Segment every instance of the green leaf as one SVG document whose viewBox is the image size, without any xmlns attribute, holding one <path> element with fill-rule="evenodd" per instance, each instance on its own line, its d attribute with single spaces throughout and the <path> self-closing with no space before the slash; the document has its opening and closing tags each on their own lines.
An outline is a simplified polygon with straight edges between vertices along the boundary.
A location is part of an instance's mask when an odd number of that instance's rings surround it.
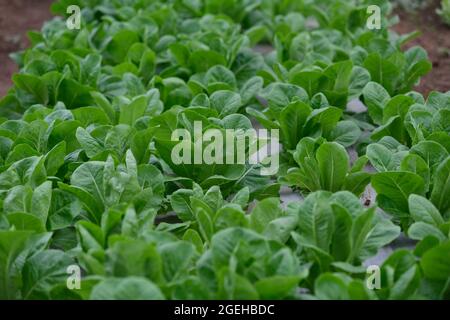
<svg viewBox="0 0 450 320">
<path fill-rule="evenodd" d="M 370 54 L 364 61 L 364 67 L 370 72 L 372 81 L 376 82 L 383 86 L 387 91 L 389 93 L 394 95 L 396 84 L 401 73 L 400 73 L 397 65 L 390 61 L 381 57 L 380 53 L 375 52 Z"/>
<path fill-rule="evenodd" d="M 139 37 L 137 33 L 131 30 L 123 29 L 115 34 L 107 45 L 104 51 L 105 60 L 109 61 L 113 64 L 118 64 L 123 62 L 129 50 L 133 44 L 139 41 Z"/>
<path fill-rule="evenodd" d="M 147 279 L 140 277 L 128 277 L 124 278 L 110 278 L 102 281 L 93 288 L 90 298 L 92 300 L 164 300 L 165 298 L 163 294 L 155 284 Z"/>
<path fill-rule="evenodd" d="M 248 205 L 248 203 L 250 195 L 250 191 L 248 187 L 244 187 L 236 193 L 231 201 L 231 203 L 237 204 L 244 208 Z"/>
<path fill-rule="evenodd" d="M 225 229 L 229 227 L 248 227 L 248 221 L 244 211 L 239 207 L 228 205 L 219 209 L 216 213 L 214 220 L 214 228 L 216 232 L 220 230 Z"/>
<path fill-rule="evenodd" d="M 48 222 L 51 230 L 56 230 L 65 228 L 71 226 L 74 218 L 81 214 L 82 208 L 81 202 L 74 196 L 68 192 L 64 191 L 61 189 L 54 189 L 53 191 L 51 204 L 48 217 Z"/>
<path fill-rule="evenodd" d="M 267 238 L 278 241 L 282 243 L 286 243 L 291 236 L 291 232 L 295 230 L 298 224 L 298 218 L 295 216 L 284 216 L 271 221 L 267 226 L 264 232 L 264 234 Z"/>
<path fill-rule="evenodd" d="M 193 69 L 196 73 L 201 72 L 205 72 L 215 65 L 227 65 L 225 58 L 217 52 L 209 50 L 200 50 L 194 52 L 190 55 L 188 63 Z"/>
<path fill-rule="evenodd" d="M 105 96 L 99 92 L 95 91 L 90 93 L 95 102 L 98 107 L 102 108 L 104 112 L 108 115 L 109 118 L 111 123 L 115 123 L 115 111 L 111 104 Z"/>
<path fill-rule="evenodd" d="M 349 297 L 347 287 L 343 280 L 339 277 L 333 274 L 325 273 L 318 277 L 314 284 L 314 292 L 317 297 L 322 300 L 348 300 Z"/>
<path fill-rule="evenodd" d="M 46 171 L 48 176 L 52 176 L 56 175 L 61 166 L 64 164 L 64 160 L 66 153 L 66 147 L 67 145 L 65 141 L 62 141 L 59 143 L 50 150 L 45 157 L 45 165 Z"/>
<path fill-rule="evenodd" d="M 297 286 L 299 282 L 299 277 L 293 276 L 272 276 L 274 277 L 260 279 L 255 283 L 255 287 L 258 292 L 261 299 L 273 300 L 274 299 L 282 299 L 289 295 Z"/>
<path fill-rule="evenodd" d="M 275 198 L 268 198 L 259 202 L 253 210 L 250 216 L 250 225 L 252 229 L 258 232 L 263 232 L 269 223 L 273 220 L 279 217 L 281 214 L 280 204 L 279 199 Z"/>
<path fill-rule="evenodd" d="M 176 241 L 178 242 L 169 243 L 162 245 L 159 249 L 162 259 L 163 272 L 167 281 L 174 281 L 178 277 L 182 277 L 188 270 L 191 265 L 195 254 L 195 249 L 193 245 L 187 242 L 183 241 Z"/>
<path fill-rule="evenodd" d="M 373 167 L 379 172 L 383 172 L 396 170 L 400 164 L 400 160 L 399 157 L 386 147 L 378 142 L 374 144 L 370 144 L 367 148 L 366 154 L 370 161 Z"/>
<path fill-rule="evenodd" d="M 424 239 L 419 242 L 414 250 L 414 255 L 418 257 L 422 257 L 425 252 L 436 246 L 440 243 L 439 239 L 433 236 L 426 236 Z"/>
<path fill-rule="evenodd" d="M 0 299 L 14 299 L 18 298 L 18 288 L 14 279 L 18 277 L 20 270 L 16 269 L 15 263 L 20 254 L 25 250 L 27 243 L 32 233 L 28 231 L 0 231 Z"/>
<path fill-rule="evenodd" d="M 357 217 L 353 224 L 351 232 L 351 249 L 350 254 L 347 261 L 352 262 L 354 258 L 356 258 L 364 247 L 365 242 L 373 228 L 373 221 L 375 213 L 373 209 L 370 209 L 365 212 Z"/>
<path fill-rule="evenodd" d="M 428 73 L 429 73 L 433 66 L 431 62 L 423 60 L 416 63 L 412 65 L 407 72 L 406 75 L 403 85 L 404 91 L 407 91 L 417 83 L 420 78 Z"/>
<path fill-rule="evenodd" d="M 433 280 L 447 281 L 450 276 L 450 242 L 448 241 L 446 242 L 434 247 L 429 250 L 423 255 L 420 263 L 425 276 L 426 277 Z"/>
<path fill-rule="evenodd" d="M 399 116 L 403 121 L 409 109 L 414 103 L 414 98 L 404 95 L 398 95 L 389 100 L 389 101 L 385 106 L 383 113 L 383 123 L 385 123 L 392 117 Z"/>
<path fill-rule="evenodd" d="M 199 209 L 196 214 L 196 218 L 198 222 L 199 225 L 199 229 L 200 233 L 205 241 L 209 241 L 213 235 L 214 230 L 212 229 L 214 228 L 213 223 L 209 214 L 203 209 Z"/>
<path fill-rule="evenodd" d="M 321 180 L 321 185 L 324 190 L 333 191 L 333 192 L 341 190 L 342 185 L 349 170 L 349 157 L 343 146 L 333 142 L 325 142 L 318 148 L 316 156 L 319 168 Z"/>
<path fill-rule="evenodd" d="M 3 205 L 3 209 L 5 213 L 21 212 L 31 212 L 31 206 L 32 190 L 28 186 L 21 186 L 16 186 L 10 189 L 4 201 Z"/>
<path fill-rule="evenodd" d="M 95 87 L 101 72 L 102 57 L 98 54 L 88 54 L 80 63 L 80 81 L 85 84 L 92 86 L 90 87 Z"/>
<path fill-rule="evenodd" d="M 431 196 L 431 201 L 442 213 L 446 213 L 450 208 L 450 197 L 446 196 L 450 193 L 450 156 L 446 160 L 439 165 L 436 171 L 433 185 L 433 190 Z"/>
<path fill-rule="evenodd" d="M 32 196 L 31 203 L 31 212 L 41 220 L 44 225 L 46 224 L 49 211 L 51 203 L 52 193 L 52 182 L 48 181 L 42 184 L 35 189 Z"/>
<path fill-rule="evenodd" d="M 89 106 L 94 104 L 94 101 L 91 95 L 91 88 L 82 85 L 75 81 L 67 78 L 62 80 L 58 88 L 57 97 L 58 101 L 62 101 L 68 109 L 72 109 L 84 107 Z"/>
<path fill-rule="evenodd" d="M 430 169 L 428 165 L 423 158 L 415 154 L 409 154 L 404 157 L 400 164 L 400 171 L 409 171 L 417 174 L 422 177 L 425 183 L 425 189 L 428 190 L 430 182 Z M 392 170 L 396 168 L 392 166 L 390 169 Z M 397 160 L 398 157 L 393 156 L 396 158 L 393 160 Z M 398 161 L 393 161 L 396 162 Z"/>
<path fill-rule="evenodd" d="M 133 99 L 133 101 L 128 105 L 123 105 L 121 106 L 119 122 L 121 124 L 125 124 L 133 126 L 137 120 L 145 114 L 148 104 L 148 98 L 145 96 L 141 96 Z"/>
<path fill-rule="evenodd" d="M 302 133 L 303 127 L 306 121 L 312 110 L 310 106 L 300 101 L 296 101 L 291 103 L 282 110 L 279 117 L 279 121 L 281 130 L 285 143 L 285 147 L 289 150 L 293 150 L 296 146 L 302 137 Z"/>
<path fill-rule="evenodd" d="M 220 90 L 213 93 L 210 97 L 211 106 L 218 111 L 221 117 L 235 113 L 239 110 L 242 105 L 241 98 L 239 94 L 229 91 L 224 90 Z"/>
<path fill-rule="evenodd" d="M 367 186 L 370 182 L 371 178 L 372 175 L 370 173 L 362 172 L 355 172 L 357 173 L 352 173 L 348 174 L 346 178 L 343 186 L 343 190 L 347 190 L 351 192 L 356 195 L 360 196 L 365 190 Z"/>
<path fill-rule="evenodd" d="M 100 227 L 90 222 L 86 221 L 79 221 L 76 226 L 78 237 L 79 244 L 80 244 L 82 249 L 87 252 L 93 249 L 95 250 L 104 248 L 105 242 L 104 235 Z"/>
<path fill-rule="evenodd" d="M 87 127 L 94 124 L 99 125 L 104 125 L 111 124 L 108 117 L 104 110 L 98 107 L 80 107 L 71 111 L 73 115 L 75 120 L 79 121 L 83 127 Z"/>
<path fill-rule="evenodd" d="M 382 219 L 374 218 L 375 224 L 369 235 L 366 239 L 362 250 L 359 255 L 359 259 L 364 260 L 372 257 L 377 254 L 380 248 L 389 244 L 393 241 L 398 238 L 401 232 L 400 227 L 396 225 L 391 221 L 387 219 Z"/>
<path fill-rule="evenodd" d="M 104 151 L 104 146 L 98 140 L 94 138 L 83 128 L 79 127 L 76 131 L 76 137 L 88 157 L 91 158 L 95 157 L 98 154 Z"/>
<path fill-rule="evenodd" d="M 331 132 L 328 140 L 336 142 L 340 144 L 345 147 L 349 147 L 356 143 L 360 137 L 362 133 L 360 129 L 356 123 L 352 121 L 347 120 L 338 122 L 335 128 Z"/>
<path fill-rule="evenodd" d="M 349 87 L 349 101 L 359 98 L 364 89 L 366 85 L 370 82 L 371 78 L 370 74 L 365 68 L 357 66 L 354 66 L 351 75 Z"/>
<path fill-rule="evenodd" d="M 408 203 L 409 207 L 409 211 L 413 219 L 417 222 L 424 222 L 431 225 L 438 226 L 444 223 L 444 221 L 440 213 L 436 208 L 430 201 L 423 197 L 418 195 L 413 194 L 409 196 Z"/>
<path fill-rule="evenodd" d="M 240 93 L 242 100 L 243 104 L 246 105 L 260 92 L 263 87 L 263 80 L 261 77 L 255 76 L 257 77 L 250 78 L 242 87 L 240 91 Z"/>
<path fill-rule="evenodd" d="M 212 258 L 217 265 L 229 265 L 230 258 L 233 254 L 236 247 L 240 242 L 245 242 L 249 243 L 254 242 L 254 245 L 258 247 L 258 245 L 263 238 L 262 236 L 255 232 L 250 229 L 244 228 L 230 228 L 219 231 L 213 235 L 211 242 L 211 246 L 210 244 Z"/>
<path fill-rule="evenodd" d="M 197 231 L 192 229 L 188 229 L 183 236 L 183 240 L 192 243 L 195 247 L 198 253 L 204 252 L 203 251 L 203 242 L 200 235 Z"/>
<path fill-rule="evenodd" d="M 280 112 L 283 108 L 296 99 L 306 103 L 308 102 L 308 95 L 305 90 L 298 86 L 289 84 L 279 83 L 272 83 L 261 92 L 261 97 L 265 99 L 268 103 L 270 109 L 275 113 Z"/>
<path fill-rule="evenodd" d="M 105 164 L 102 162 L 95 161 L 91 161 L 83 164 L 76 169 L 73 173 L 71 177 L 71 184 L 73 187 L 77 187 L 88 193 L 95 199 L 97 203 L 101 204 L 105 203 L 104 194 L 103 176 Z"/>
<path fill-rule="evenodd" d="M 399 116 L 395 116 L 390 118 L 387 122 L 374 130 L 373 131 L 371 137 L 372 140 L 377 141 L 385 137 L 391 136 L 393 138 L 403 143 L 407 144 L 406 130 L 404 130 L 402 118 Z"/>
<path fill-rule="evenodd" d="M 408 203 L 408 199 L 411 194 L 424 195 L 424 182 L 422 178 L 416 174 L 408 172 L 381 172 L 383 173 L 378 173 L 372 176 L 372 185 L 377 192 L 377 200 L 380 206 L 385 210 L 391 213 L 400 215 L 401 216 L 409 212 Z"/>
<path fill-rule="evenodd" d="M 447 237 L 435 226 L 431 224 L 428 224 L 424 222 L 417 222 L 413 224 L 412 224 L 408 230 L 408 235 L 411 239 L 418 240 L 422 240 L 428 236 L 432 236 L 442 241 L 447 239 Z"/>
<path fill-rule="evenodd" d="M 338 261 L 345 261 L 349 255 L 351 250 L 351 243 L 350 234 L 352 227 L 353 223 L 351 214 L 342 206 L 337 204 L 333 204 L 332 209 L 335 216 L 335 231 L 333 235 L 331 252 L 333 256 Z"/>
<path fill-rule="evenodd" d="M 16 230 L 28 231 L 32 231 L 40 233 L 45 232 L 46 230 L 45 226 L 41 220 L 37 217 L 33 215 L 28 213 L 17 212 L 15 213 L 11 213 L 7 215 L 7 219 L 10 225 L 14 227 Z"/>
<path fill-rule="evenodd" d="M 334 215 L 332 209 L 326 201 L 328 196 L 327 193 L 318 192 L 309 195 L 298 211 L 298 221 L 299 233 L 303 240 L 303 244 L 309 244 L 317 247 L 323 251 L 328 252 L 333 235 L 335 226 Z"/>
<path fill-rule="evenodd" d="M 107 252 L 107 269 L 112 276 L 117 277 L 126 277 L 131 276 L 144 277 L 156 283 L 162 281 L 163 275 L 163 264 L 161 256 L 157 250 L 155 245 L 151 243 L 147 243 L 143 240 L 131 239 L 119 239 L 116 243 L 111 243 L 111 237 L 109 243 L 110 247 Z M 173 270 L 171 269 L 165 271 L 167 275 L 173 275 Z"/>
<path fill-rule="evenodd" d="M 87 191 L 82 188 L 64 184 L 62 183 L 58 183 L 58 187 L 62 190 L 70 193 L 77 197 L 81 203 L 83 203 L 84 208 L 89 212 L 91 219 L 95 222 L 99 223 L 101 215 L 104 210 L 104 206 Z"/>
<path fill-rule="evenodd" d="M 447 151 L 443 146 L 436 142 L 432 141 L 422 141 L 412 147 L 410 151 L 412 154 L 416 154 L 420 156 L 424 159 L 431 170 L 434 170 L 434 167 L 440 165 L 449 157 L 449 153 Z"/>
<path fill-rule="evenodd" d="M 342 115 L 342 110 L 338 108 L 332 107 L 326 107 L 321 109 L 314 109 L 308 118 L 303 131 L 303 134 L 313 136 L 319 133 L 325 137 L 328 137 L 336 126 L 338 122 Z"/>
<path fill-rule="evenodd" d="M 227 268 L 223 268 L 220 272 L 218 276 L 219 287 L 218 291 L 218 295 L 219 299 L 238 300 L 256 300 L 260 298 L 257 291 L 250 281 L 246 278 L 236 273 L 231 271 Z"/>
<path fill-rule="evenodd" d="M 221 65 L 217 65 L 215 66 L 214 66 L 206 72 L 205 77 L 205 82 L 209 85 L 215 84 L 219 83 L 228 85 L 233 90 L 236 86 L 236 79 L 234 73 L 225 67 Z"/>
<path fill-rule="evenodd" d="M 251 44 L 254 45 L 255 45 L 265 38 L 268 32 L 268 30 L 266 26 L 260 25 L 255 25 L 246 31 L 245 33 L 250 40 Z"/>
<path fill-rule="evenodd" d="M 410 269 L 403 273 L 390 290 L 390 294 L 389 298 L 395 300 L 402 300 L 407 299 L 413 295 L 419 287 L 420 281 L 420 272 L 417 266 L 410 267 Z"/>
<path fill-rule="evenodd" d="M 173 293 L 170 299 L 179 300 L 194 300 L 211 299 L 211 295 L 206 286 L 204 282 L 202 282 L 198 277 L 190 276 L 185 279 L 174 285 Z"/>
<path fill-rule="evenodd" d="M 59 283 L 65 283 L 68 277 L 67 268 L 70 265 L 74 263 L 71 257 L 67 254 L 61 251 L 53 250 L 45 250 L 34 255 L 26 261 L 22 272 L 24 285 L 22 288 L 22 294 L 24 299 L 48 299 L 50 290 L 54 286 Z"/>
<path fill-rule="evenodd" d="M 181 189 L 174 192 L 170 197 L 170 203 L 172 208 L 183 221 L 188 221 L 194 219 L 194 213 L 191 207 L 190 198 L 193 194 L 192 190 Z"/>
<path fill-rule="evenodd" d="M 17 74 L 13 76 L 13 81 L 16 86 L 22 90 L 23 90 L 30 94 L 35 98 L 37 103 L 40 103 L 44 105 L 47 105 L 49 101 L 49 96 L 47 87 L 44 81 L 38 77 L 30 74 Z"/>
</svg>

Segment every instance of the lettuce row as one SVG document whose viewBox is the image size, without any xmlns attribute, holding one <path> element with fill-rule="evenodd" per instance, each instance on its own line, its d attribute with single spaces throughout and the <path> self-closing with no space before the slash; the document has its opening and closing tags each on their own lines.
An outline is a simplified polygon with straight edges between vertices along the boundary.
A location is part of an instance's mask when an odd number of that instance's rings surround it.
<svg viewBox="0 0 450 320">
<path fill-rule="evenodd" d="M 369 31 L 366 27 L 368 1 L 247 1 L 59 0 L 52 5 L 54 13 L 65 16 L 68 4 L 82 7 L 82 28 L 78 31 L 68 30 L 60 17 L 46 23 L 41 32 L 29 32 L 32 47 L 13 56 L 21 71 L 12 78 L 14 85 L 0 104 L 0 298 L 13 299 L 442 299 L 449 298 L 449 179 L 449 93 L 431 93 L 427 100 L 411 89 L 432 68 L 425 51 L 417 46 L 404 52 L 400 47 L 416 35 L 399 35 L 389 30 L 391 8 L 388 1 L 376 1 L 383 13 L 381 30 Z M 281 168 L 277 177 L 261 177 L 255 165 L 176 165 L 170 158 L 172 130 L 180 129 L 192 130 L 193 123 L 200 120 L 204 129 L 249 129 L 255 125 L 280 130 Z M 370 291 L 366 284 L 366 266 L 379 250 L 396 240 L 402 232 L 417 242 L 414 250 L 398 249 L 380 266 L 382 289 Z M 299 190 L 305 199 L 285 204 L 279 199 L 282 184 Z M 377 192 L 377 206 L 364 207 L 358 197 L 370 182 Z M 68 269 L 74 265 L 82 268 L 81 290 L 67 288 Z M 368 111 L 357 115 L 347 109 L 348 102 L 357 99 L 364 103 Z M 355 146 L 360 155 L 355 161 L 351 155 Z"/>
</svg>

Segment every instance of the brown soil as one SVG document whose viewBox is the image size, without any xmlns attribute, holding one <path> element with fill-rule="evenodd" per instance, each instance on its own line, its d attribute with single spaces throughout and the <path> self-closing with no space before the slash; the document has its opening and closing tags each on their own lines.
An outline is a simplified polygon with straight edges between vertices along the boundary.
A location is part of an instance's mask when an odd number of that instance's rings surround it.
<svg viewBox="0 0 450 320">
<path fill-rule="evenodd" d="M 421 31 L 421 36 L 406 46 L 421 45 L 427 50 L 434 67 L 431 73 L 427 75 L 416 89 L 423 94 L 428 94 L 431 90 L 446 91 L 450 90 L 450 27 L 445 25 L 435 11 L 439 4 L 440 0 L 435 0 L 434 4 L 427 8 L 416 13 L 407 13 L 403 11 L 398 11 L 401 21 L 394 29 L 400 33 L 406 33 L 417 30 Z M 18 70 L 13 61 L 9 58 L 9 54 L 25 48 L 29 45 L 25 33 L 30 30 L 39 30 L 44 22 L 52 17 L 49 8 L 53 0 L 0 0 L 0 98 L 4 95 L 11 85 L 11 75 Z"/>
<path fill-rule="evenodd" d="M 440 0 L 435 0 L 429 7 L 414 13 L 408 13 L 400 10 L 396 12 L 400 18 L 400 23 L 394 28 L 397 32 L 402 34 L 411 32 L 417 30 L 421 32 L 420 36 L 405 46 L 407 48 L 416 45 L 420 45 L 426 49 L 433 64 L 433 70 L 426 76 L 422 79 L 420 85 L 414 89 L 426 95 L 431 91 L 440 91 L 445 92 L 450 90 L 450 27 L 444 24 L 440 16 L 436 14 L 436 10 L 440 5 Z"/>
<path fill-rule="evenodd" d="M 11 75 L 18 70 L 15 64 L 10 58 L 8 54 L 19 51 L 25 48 L 29 45 L 26 35 L 27 31 L 32 30 L 40 30 L 44 22 L 52 17 L 49 7 L 54 0 L 0 0 L 0 98 L 4 95 L 11 86 Z"/>
</svg>

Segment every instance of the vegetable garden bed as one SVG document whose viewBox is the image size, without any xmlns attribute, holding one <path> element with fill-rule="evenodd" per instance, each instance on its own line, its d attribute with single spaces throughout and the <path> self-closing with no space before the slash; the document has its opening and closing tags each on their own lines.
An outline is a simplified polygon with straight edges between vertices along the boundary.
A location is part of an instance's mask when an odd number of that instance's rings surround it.
<svg viewBox="0 0 450 320">
<path fill-rule="evenodd" d="M 31 47 L 13 56 L 21 71 L 12 77 L 14 85 L 0 102 L 0 299 L 450 299 L 450 92 L 433 91 L 426 97 L 413 89 L 433 67 L 424 49 L 415 45 L 403 50 L 413 36 L 394 33 L 389 1 L 318 1 L 116 0 L 58 0 L 52 6 L 53 12 L 64 17 L 48 21 L 40 32 L 29 32 Z M 221 144 L 210 154 L 215 163 L 203 157 L 220 136 L 230 132 L 233 142 L 254 129 L 267 131 L 255 141 L 261 146 L 276 133 L 280 139 L 268 141 L 267 159 L 253 164 L 251 142 L 241 151 L 237 142 L 230 151 Z M 375 3 L 381 10 L 380 29 L 369 30 L 367 7 Z M 65 21 L 74 17 L 65 10 L 75 3 L 82 11 L 80 27 L 70 31 Z M 180 134 L 187 136 L 185 150 L 194 151 L 192 156 L 173 157 Z M 268 164 L 277 166 L 275 172 L 267 174 Z M 216 140 L 204 138 L 210 132 Z M 201 150 L 199 163 L 195 152 Z"/>
</svg>

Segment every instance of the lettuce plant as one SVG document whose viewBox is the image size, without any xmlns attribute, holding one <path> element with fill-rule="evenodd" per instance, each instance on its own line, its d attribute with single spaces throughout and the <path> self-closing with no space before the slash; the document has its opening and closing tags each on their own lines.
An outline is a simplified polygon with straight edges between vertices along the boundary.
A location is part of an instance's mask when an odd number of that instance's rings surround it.
<svg viewBox="0 0 450 320">
<path fill-rule="evenodd" d="M 350 168 L 350 159 L 348 154 L 344 147 L 335 142 L 327 142 L 320 139 L 306 138 L 302 139 L 297 146 L 296 150 L 293 155 L 293 157 L 298 167 L 289 169 L 287 173 L 282 179 L 286 184 L 297 186 L 301 189 L 307 192 L 311 192 L 319 190 L 325 190 L 333 192 L 341 190 L 347 190 L 352 192 L 357 195 L 361 194 L 370 180 L 370 173 L 362 171 L 367 161 L 367 157 L 360 157 Z"/>
<path fill-rule="evenodd" d="M 13 86 L 0 101 L 0 299 L 426 299 L 449 299 L 450 159 L 449 93 L 432 92 L 426 99 L 412 89 L 431 68 L 426 52 L 417 46 L 404 51 L 401 47 L 417 34 L 399 35 L 389 29 L 396 20 L 388 18 L 393 6 L 386 0 L 375 1 L 381 10 L 381 30 L 367 29 L 369 0 L 269 1 L 201 0 L 171 1 L 139 0 L 57 0 L 52 6 L 53 12 L 67 18 L 68 5 L 79 5 L 82 16 L 81 30 L 69 30 L 61 17 L 47 22 L 40 32 L 29 32 L 30 47 L 12 56 L 21 70 L 12 77 Z M 260 170 L 266 163 L 183 163 L 171 157 L 176 144 L 173 133 L 187 133 L 186 145 L 208 147 L 196 134 L 196 122 L 201 124 L 201 135 L 211 128 L 224 135 L 230 128 L 236 135 L 251 129 L 280 130 L 281 165 L 278 172 L 263 177 Z M 396 250 L 379 265 L 381 288 L 372 291 L 367 285 L 367 267 L 386 246 L 399 246 L 400 233 L 412 240 L 413 248 Z M 358 197 L 368 190 L 369 182 L 378 194 L 374 205 Z M 367 106 L 367 112 L 353 113 L 346 108 L 355 98 Z M 294 201 L 282 196 L 287 185 L 304 198 Z M 72 291 L 68 271 L 80 275 L 80 289 Z M 246 159 L 255 154 L 249 146 L 240 152 Z M 256 142 L 268 145 L 268 138 L 261 137 Z M 353 160 L 355 144 L 361 156 Z"/>
<path fill-rule="evenodd" d="M 447 214 L 449 208 L 448 203 L 444 196 L 449 187 L 448 178 L 448 170 L 450 158 L 447 150 L 441 145 L 434 141 L 423 141 L 414 146 L 409 150 L 394 139 L 390 137 L 381 139 L 379 143 L 369 145 L 367 149 L 367 155 L 371 163 L 379 172 L 373 176 L 371 181 L 372 185 L 378 193 L 377 200 L 381 208 L 394 215 L 408 224 L 409 218 L 408 198 L 411 194 L 415 194 L 427 197 L 443 214 Z"/>
<path fill-rule="evenodd" d="M 361 273 L 360 264 L 368 258 L 377 253 L 378 249 L 396 239 L 401 229 L 391 221 L 377 214 L 375 208 L 364 208 L 357 197 L 350 192 L 344 191 L 333 194 L 321 191 L 308 195 L 303 203 L 296 203 L 291 206 L 289 211 L 295 213 L 298 217 L 298 225 L 291 234 L 297 249 L 307 261 L 313 261 L 314 265 L 311 272 L 319 273 L 334 270 L 350 273 Z"/>
</svg>

